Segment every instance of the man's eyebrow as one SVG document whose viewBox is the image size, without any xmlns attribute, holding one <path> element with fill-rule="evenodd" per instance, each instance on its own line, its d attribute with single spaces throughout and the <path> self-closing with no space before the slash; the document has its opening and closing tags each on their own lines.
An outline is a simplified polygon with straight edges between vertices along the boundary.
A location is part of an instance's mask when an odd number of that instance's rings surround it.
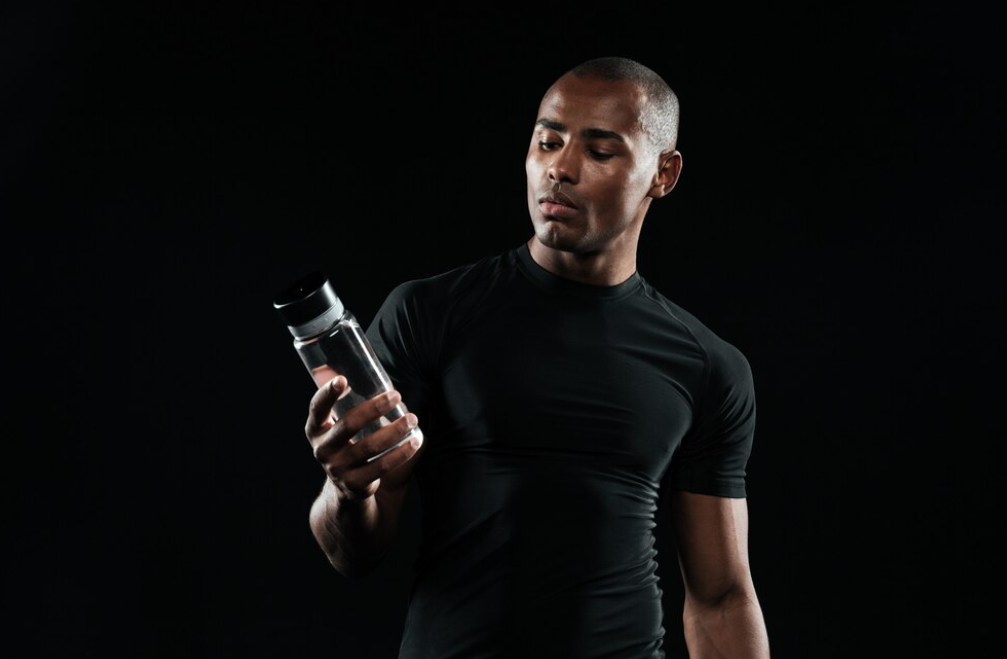
<svg viewBox="0 0 1007 659">
<path fill-rule="evenodd" d="M 581 136 L 587 138 L 603 138 L 614 139 L 625 143 L 625 139 L 619 134 L 615 132 L 598 128 L 586 128 L 581 131 Z M 536 122 L 536 126 L 540 125 L 553 130 L 563 133 L 567 132 L 567 127 L 562 123 L 548 119 L 541 119 Z"/>
</svg>

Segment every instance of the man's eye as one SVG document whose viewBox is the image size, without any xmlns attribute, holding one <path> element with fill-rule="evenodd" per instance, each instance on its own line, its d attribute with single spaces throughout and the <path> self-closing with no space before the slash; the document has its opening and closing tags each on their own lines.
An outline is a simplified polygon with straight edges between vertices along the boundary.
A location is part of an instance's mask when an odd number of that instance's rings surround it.
<svg viewBox="0 0 1007 659">
<path fill-rule="evenodd" d="M 612 154 L 606 154 L 592 150 L 588 150 L 596 159 L 601 160 L 607 160 L 615 156 Z M 549 142 L 537 142 L 544 150 L 549 151 L 549 146 L 557 146 L 559 143 Z"/>
</svg>

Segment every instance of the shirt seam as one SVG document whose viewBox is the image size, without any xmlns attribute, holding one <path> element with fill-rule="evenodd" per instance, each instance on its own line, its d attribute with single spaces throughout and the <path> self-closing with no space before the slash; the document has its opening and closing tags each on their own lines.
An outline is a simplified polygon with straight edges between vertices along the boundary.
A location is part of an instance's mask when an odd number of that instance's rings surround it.
<svg viewBox="0 0 1007 659">
<path fill-rule="evenodd" d="M 712 360 L 706 348 L 692 329 L 680 318 L 661 300 L 654 294 L 652 289 L 648 288 L 644 290 L 644 295 L 651 300 L 661 308 L 687 331 L 701 352 L 704 360 L 704 369 L 699 400 L 695 402 L 696 409 L 693 410 L 693 422 L 682 441 L 688 436 L 695 424 L 702 416 L 707 397 L 712 368 Z"/>
</svg>

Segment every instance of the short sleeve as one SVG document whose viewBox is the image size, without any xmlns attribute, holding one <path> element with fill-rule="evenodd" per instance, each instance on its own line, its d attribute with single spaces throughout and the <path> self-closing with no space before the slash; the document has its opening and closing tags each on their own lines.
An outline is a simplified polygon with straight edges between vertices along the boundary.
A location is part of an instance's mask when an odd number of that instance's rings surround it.
<svg viewBox="0 0 1007 659">
<path fill-rule="evenodd" d="M 431 406 L 435 355 L 435 337 L 431 325 L 433 314 L 421 298 L 419 282 L 415 281 L 401 283 L 391 291 L 380 307 L 366 330 L 367 339 L 388 375 L 394 388 L 401 393 L 403 401 L 410 411 L 416 414 L 421 424 L 428 419 L 427 415 Z"/>
<path fill-rule="evenodd" d="M 754 383 L 749 362 L 737 348 L 722 341 L 710 354 L 709 370 L 704 390 L 691 426 L 671 462 L 670 487 L 702 494 L 736 498 L 746 497 L 745 483 L 746 468 L 753 444 L 756 414 Z"/>
</svg>

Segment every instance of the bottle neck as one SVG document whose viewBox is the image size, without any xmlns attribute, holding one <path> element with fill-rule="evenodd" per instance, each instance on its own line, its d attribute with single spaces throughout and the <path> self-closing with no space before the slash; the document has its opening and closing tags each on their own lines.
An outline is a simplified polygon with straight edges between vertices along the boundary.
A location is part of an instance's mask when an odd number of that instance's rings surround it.
<svg viewBox="0 0 1007 659">
<path fill-rule="evenodd" d="M 343 304 L 337 300 L 335 304 L 324 313 L 305 323 L 295 326 L 288 326 L 289 332 L 299 341 L 304 341 L 315 337 L 336 324 L 348 314 Z"/>
</svg>

